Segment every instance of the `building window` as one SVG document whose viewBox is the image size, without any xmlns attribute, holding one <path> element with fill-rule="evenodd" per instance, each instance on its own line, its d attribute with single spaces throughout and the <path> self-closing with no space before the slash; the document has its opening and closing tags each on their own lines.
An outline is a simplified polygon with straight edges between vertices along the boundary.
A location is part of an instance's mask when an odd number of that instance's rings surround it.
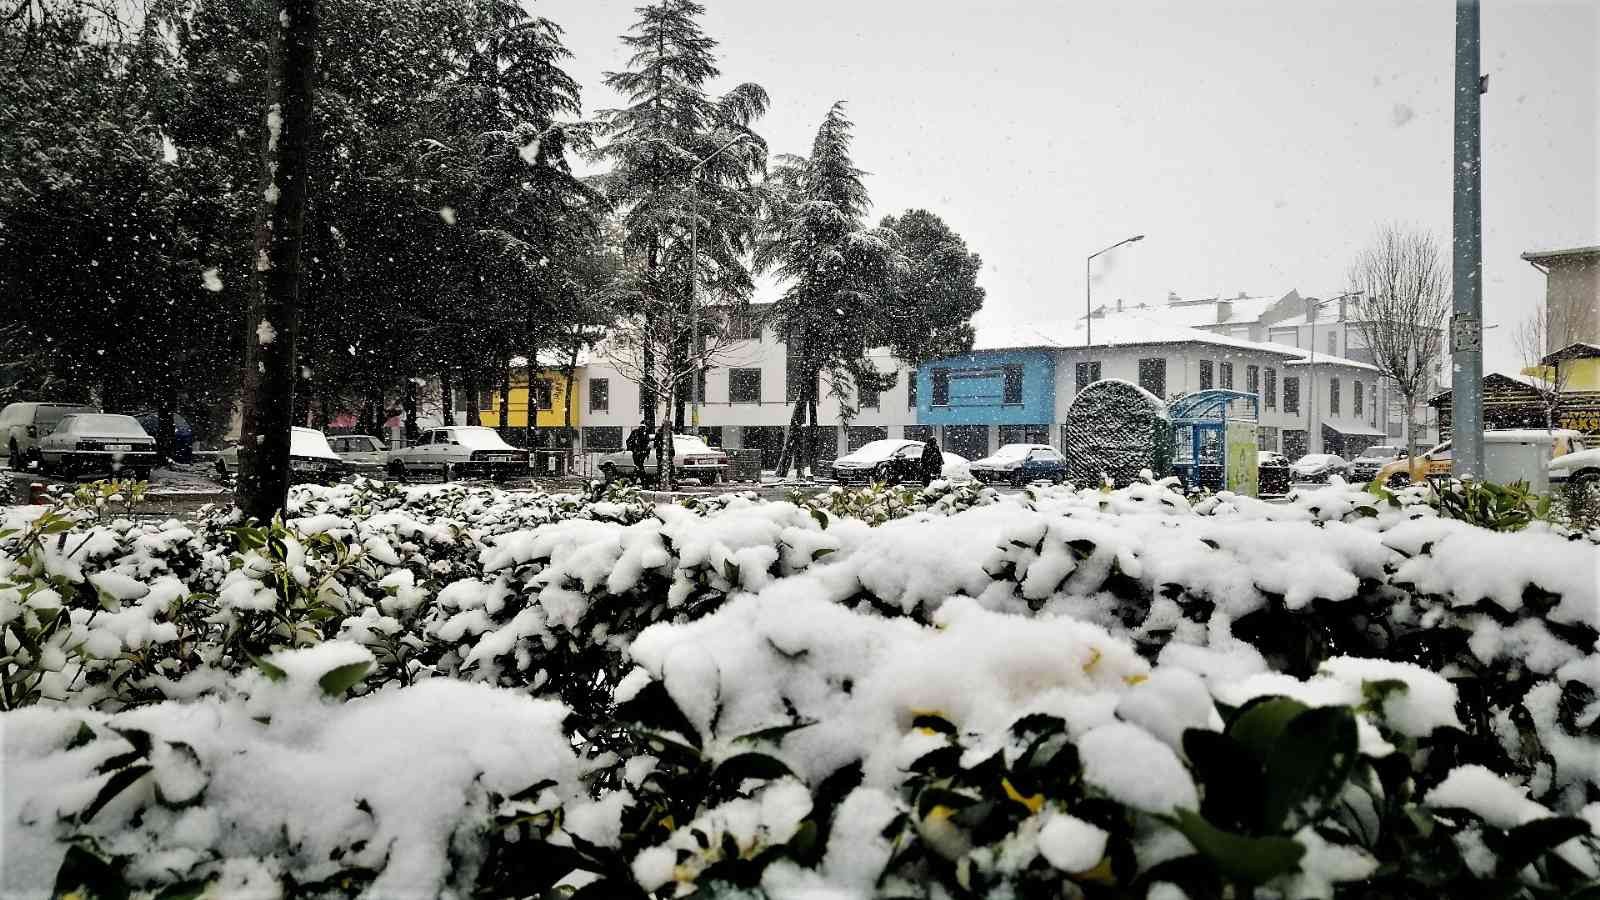
<svg viewBox="0 0 1600 900">
<path fill-rule="evenodd" d="M 1199 388 L 1202 390 L 1212 389 L 1214 385 L 1213 366 L 1213 361 L 1207 359 L 1199 361 Z"/>
<path fill-rule="evenodd" d="M 1285 377 L 1283 381 L 1283 411 L 1288 414 L 1299 414 L 1299 377 Z M 1269 379 L 1272 370 L 1269 369 Z"/>
<path fill-rule="evenodd" d="M 1139 386 L 1159 398 L 1166 399 L 1166 375 L 1167 361 L 1163 358 L 1146 358 L 1138 360 L 1138 374 Z"/>
<path fill-rule="evenodd" d="M 477 406 L 478 410 L 490 410 L 497 407 L 496 398 L 496 393 L 491 390 L 486 389 L 478 391 Z"/>
<path fill-rule="evenodd" d="M 1260 367 L 1255 365 L 1246 365 L 1246 392 L 1253 394 L 1259 394 L 1260 388 Z"/>
<path fill-rule="evenodd" d="M 1081 393 L 1088 385 L 1101 380 L 1101 362 L 1080 362 L 1076 364 L 1076 391 Z"/>
<path fill-rule="evenodd" d="M 1340 415 L 1341 397 L 1341 386 L 1338 377 L 1330 377 L 1329 384 L 1329 413 L 1333 415 Z"/>
<path fill-rule="evenodd" d="M 1231 362 L 1221 362 L 1219 365 L 1219 386 L 1224 389 L 1232 390 L 1234 386 L 1233 365 Z"/>
<path fill-rule="evenodd" d="M 536 379 L 532 384 L 532 390 L 531 397 L 533 401 L 533 409 L 550 411 L 553 407 L 553 387 L 551 382 L 543 379 Z"/>
<path fill-rule="evenodd" d="M 729 316 L 729 338 L 736 340 L 753 340 L 760 341 L 762 337 L 762 328 L 756 316 L 749 308 L 732 311 Z"/>
<path fill-rule="evenodd" d="M 589 412 L 606 412 L 609 408 L 609 381 L 605 378 L 590 378 L 589 383 Z"/>
<path fill-rule="evenodd" d="M 1352 414 L 1358 417 L 1364 414 L 1364 384 L 1356 380 L 1353 384 Z"/>
<path fill-rule="evenodd" d="M 729 370 L 729 403 L 759 403 L 761 399 L 761 370 L 757 368 L 734 368 Z"/>
<path fill-rule="evenodd" d="M 1049 425 L 1001 425 L 998 430 L 998 442 L 1001 447 L 1007 444 L 1046 444 L 1049 439 Z"/>
<path fill-rule="evenodd" d="M 693 399 L 695 402 L 704 403 L 707 395 L 706 387 L 709 368 L 703 366 L 697 369 L 696 376 L 696 385 L 695 389 L 696 395 Z"/>
<path fill-rule="evenodd" d="M 857 382 L 858 406 L 863 409 L 878 409 L 880 404 L 880 392 L 876 386 L 861 382 Z"/>
<path fill-rule="evenodd" d="M 925 442 L 936 438 L 935 426 L 929 425 L 907 425 L 902 427 L 902 438 L 906 440 L 913 440 L 921 442 Z"/>
<path fill-rule="evenodd" d="M 1337 331 L 1330 330 L 1327 336 L 1327 351 L 1329 355 L 1337 356 Z"/>
<path fill-rule="evenodd" d="M 932 389 L 933 393 L 932 402 L 933 406 L 949 406 L 949 368 L 937 367 L 932 370 Z"/>
<path fill-rule="evenodd" d="M 1275 369 L 1269 367 L 1265 369 L 1264 398 L 1266 408 L 1275 408 L 1277 400 L 1277 374 Z"/>
<path fill-rule="evenodd" d="M 887 438 L 887 428 L 880 426 L 849 426 L 846 434 L 848 451 L 853 452 L 868 443 Z"/>
<path fill-rule="evenodd" d="M 586 426 L 582 429 L 584 449 L 589 450 L 620 450 L 623 446 L 623 430 L 621 426 Z"/>
<path fill-rule="evenodd" d="M 1258 450 L 1275 451 L 1278 449 L 1279 432 L 1278 428 L 1269 426 L 1263 426 L 1258 428 Z"/>
<path fill-rule="evenodd" d="M 1006 405 L 1020 405 L 1023 401 L 1023 367 L 1019 364 L 1008 364 L 1003 366 L 1003 378 L 1004 378 L 1002 403 Z"/>
<path fill-rule="evenodd" d="M 1369 423 L 1371 427 L 1376 427 L 1378 423 L 1378 411 L 1379 409 L 1377 387 L 1376 383 L 1371 383 L 1368 388 L 1369 402 Z"/>
<path fill-rule="evenodd" d="M 1286 430 L 1281 433 L 1283 455 L 1292 461 L 1297 460 L 1306 454 L 1308 450 L 1308 432 L 1304 430 Z M 1286 390 L 1290 379 L 1285 377 Z"/>
<path fill-rule="evenodd" d="M 907 409 L 915 409 L 917 405 L 918 374 L 916 370 L 906 370 L 905 375 L 907 386 Z"/>
</svg>

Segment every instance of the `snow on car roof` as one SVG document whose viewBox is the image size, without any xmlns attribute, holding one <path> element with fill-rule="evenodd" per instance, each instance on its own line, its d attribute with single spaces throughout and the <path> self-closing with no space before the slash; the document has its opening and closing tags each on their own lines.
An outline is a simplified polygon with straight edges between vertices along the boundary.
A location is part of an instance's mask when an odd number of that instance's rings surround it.
<svg viewBox="0 0 1600 900">
<path fill-rule="evenodd" d="M 867 460 L 884 459 L 901 449 L 910 445 L 920 445 L 919 441 L 904 439 L 882 439 L 869 442 L 840 459 Z"/>
<path fill-rule="evenodd" d="M 314 429 L 302 427 L 292 427 L 290 438 L 290 455 L 294 456 L 337 460 L 341 459 L 331 449 L 324 434 Z"/>
<path fill-rule="evenodd" d="M 479 449 L 515 449 L 506 444 L 495 429 L 485 426 L 451 426 L 442 430 L 449 432 L 451 438 L 470 448 Z"/>
</svg>

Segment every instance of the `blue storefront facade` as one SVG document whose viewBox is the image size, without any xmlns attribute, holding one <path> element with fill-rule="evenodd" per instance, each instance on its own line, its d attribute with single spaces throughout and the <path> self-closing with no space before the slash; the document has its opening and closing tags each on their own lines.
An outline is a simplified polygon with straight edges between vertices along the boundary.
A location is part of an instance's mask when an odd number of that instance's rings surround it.
<svg viewBox="0 0 1600 900">
<path fill-rule="evenodd" d="M 917 367 L 917 424 L 941 429 L 945 449 L 969 459 L 982 457 L 1004 443 L 1047 443 L 1055 409 L 1056 355 L 1048 350 L 979 351 L 932 361 Z"/>
</svg>

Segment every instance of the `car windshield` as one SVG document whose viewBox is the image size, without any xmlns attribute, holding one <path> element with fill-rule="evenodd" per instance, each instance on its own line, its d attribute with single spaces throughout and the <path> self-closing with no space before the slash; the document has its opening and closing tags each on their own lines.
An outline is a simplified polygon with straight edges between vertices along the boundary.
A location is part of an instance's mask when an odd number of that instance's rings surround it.
<svg viewBox="0 0 1600 900">
<path fill-rule="evenodd" d="M 1397 446 L 1381 445 L 1367 448 L 1361 455 L 1361 459 L 1378 460 L 1383 460 L 1392 459 L 1400 455 L 1400 450 Z"/>
<path fill-rule="evenodd" d="M 1339 457 L 1329 454 L 1312 454 L 1302 457 L 1296 464 L 1300 466 L 1317 466 L 1329 464 L 1339 460 Z"/>
<path fill-rule="evenodd" d="M 135 437 L 146 437 L 147 435 L 136 419 L 129 416 L 102 414 L 79 414 L 71 417 L 69 425 L 71 432 L 81 434 L 94 434 L 123 435 Z"/>
<path fill-rule="evenodd" d="M 42 405 L 37 408 L 34 421 L 36 426 L 44 433 L 54 428 L 65 416 L 72 415 L 91 414 L 95 412 L 92 408 L 64 406 Z"/>
<path fill-rule="evenodd" d="M 504 442 L 496 431 L 487 427 L 461 427 L 452 429 L 447 432 L 448 439 L 454 440 L 463 446 L 473 449 L 506 450 L 514 449 Z"/>
<path fill-rule="evenodd" d="M 703 454 L 716 452 L 699 437 L 690 435 L 674 435 L 674 451 L 679 454 Z"/>
<path fill-rule="evenodd" d="M 1001 447 L 987 459 L 998 462 L 1005 462 L 1025 459 L 1035 447 L 1027 444 L 1009 444 Z"/>
<path fill-rule="evenodd" d="M 886 460 L 902 449 L 916 446 L 915 442 L 893 439 L 871 441 L 840 459 L 841 461 L 862 462 L 874 462 Z"/>
<path fill-rule="evenodd" d="M 308 457 L 336 458 L 323 433 L 312 429 L 295 427 L 291 430 L 290 456 Z"/>
</svg>

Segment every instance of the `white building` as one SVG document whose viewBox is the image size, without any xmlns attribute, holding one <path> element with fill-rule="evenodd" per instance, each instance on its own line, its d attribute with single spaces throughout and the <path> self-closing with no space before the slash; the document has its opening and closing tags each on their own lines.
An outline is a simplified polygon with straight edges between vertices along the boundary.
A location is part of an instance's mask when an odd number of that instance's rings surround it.
<svg viewBox="0 0 1600 900">
<path fill-rule="evenodd" d="M 1310 357 L 1338 357 L 1366 364 L 1375 362 L 1353 304 L 1346 299 L 1306 297 L 1293 290 L 1280 296 L 1250 296 L 1243 293 L 1231 298 L 1184 299 L 1170 293 L 1165 304 L 1117 304 L 1098 306 L 1094 312 L 1096 323 L 1124 318 L 1159 321 L 1169 325 L 1200 329 L 1241 339 L 1278 344 L 1302 350 Z M 1386 377 L 1378 382 L 1380 415 L 1378 425 L 1386 438 L 1398 443 L 1404 441 L 1404 401 Z M 1427 446 L 1438 440 L 1437 420 L 1425 402 L 1419 402 L 1414 417 L 1417 444 Z M 1419 397 L 1428 398 L 1447 387 L 1448 360 L 1442 358 Z M 1314 434 L 1311 446 L 1321 449 Z"/>
<path fill-rule="evenodd" d="M 1011 441 L 1060 443 L 1059 427 L 1078 390 L 1095 379 L 1116 378 L 1142 384 L 1164 398 L 1216 386 L 1259 394 L 1260 445 L 1295 457 L 1325 443 L 1332 453 L 1381 441 L 1383 418 L 1377 402 L 1380 375 L 1373 366 L 1340 357 L 1316 356 L 1287 344 L 1256 341 L 1129 313 L 1094 322 L 1091 347 L 1082 322 L 981 328 L 972 353 L 912 368 L 882 351 L 875 359 L 880 371 L 900 374 L 894 387 L 859 404 L 859 413 L 848 423 L 840 421 L 840 405 L 824 384 L 818 418 L 837 424 L 821 437 L 823 459 L 882 437 L 935 437 L 946 448 L 973 459 Z M 748 327 L 749 338 L 729 343 L 706 375 L 699 425 L 712 441 L 728 448 L 762 448 L 774 462 L 791 415 L 785 347 L 770 327 Z M 584 449 L 619 448 L 627 430 L 641 421 L 639 386 L 609 363 L 603 347 L 593 354 L 580 379 Z M 975 385 L 972 372 L 996 373 L 993 403 L 971 403 L 949 388 L 952 372 L 960 385 Z"/>
</svg>

